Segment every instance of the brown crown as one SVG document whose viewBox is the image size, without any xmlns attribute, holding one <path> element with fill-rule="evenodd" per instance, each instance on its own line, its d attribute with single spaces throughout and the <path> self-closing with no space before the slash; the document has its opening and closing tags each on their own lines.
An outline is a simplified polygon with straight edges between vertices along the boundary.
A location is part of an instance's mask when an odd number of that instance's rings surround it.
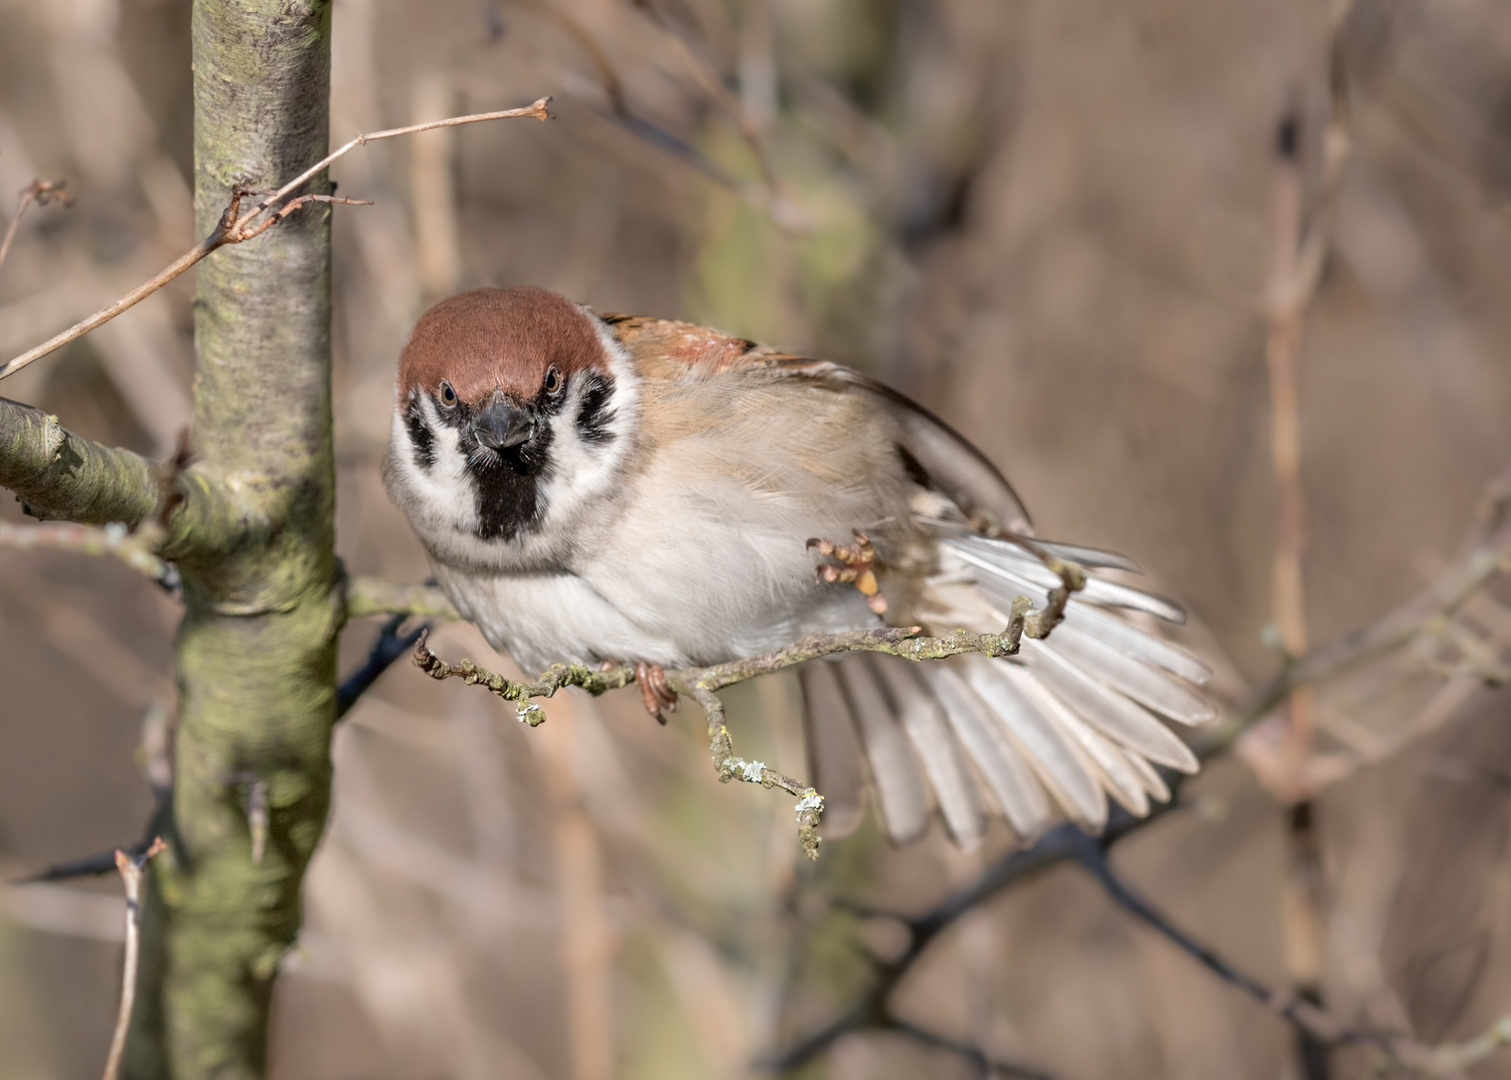
<svg viewBox="0 0 1511 1080">
<path fill-rule="evenodd" d="M 605 366 L 604 351 L 591 317 L 566 298 L 542 288 L 527 286 L 511 288 L 478 288 L 436 303 L 418 321 L 400 357 L 399 376 L 402 397 L 416 388 L 434 394 L 442 379 L 448 381 L 464 402 L 479 402 L 499 388 L 524 401 L 534 397 L 541 387 L 547 369 L 554 365 L 565 375 L 584 368 Z"/>
</svg>

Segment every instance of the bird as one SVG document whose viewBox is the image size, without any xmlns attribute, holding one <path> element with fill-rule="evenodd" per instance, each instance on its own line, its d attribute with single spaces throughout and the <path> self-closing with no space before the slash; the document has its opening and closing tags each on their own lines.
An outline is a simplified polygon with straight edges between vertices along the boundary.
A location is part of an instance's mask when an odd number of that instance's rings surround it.
<svg viewBox="0 0 1511 1080">
<path fill-rule="evenodd" d="M 382 470 L 386 490 L 427 552 L 436 583 L 493 646 L 530 671 L 556 663 L 634 663 L 649 712 L 673 707 L 663 671 L 760 655 L 811 634 L 914 625 L 931 634 L 1001 632 L 1018 596 L 1042 607 L 1063 579 L 1045 559 L 1070 561 L 1088 572 L 1053 631 L 1007 658 L 970 654 L 932 663 L 856 651 L 799 668 L 811 782 L 825 796 L 824 835 L 842 836 L 858 827 L 871 802 L 892 842 L 913 842 L 938 818 L 958 847 L 977 848 L 995 818 L 1026 843 L 1060 820 L 1100 830 L 1115 804 L 1138 816 L 1170 797 L 1168 776 L 1197 771 L 1197 758 L 1175 730 L 1212 721 L 1217 712 L 1202 688 L 1211 672 L 1198 656 L 1153 627 L 1185 620 L 1179 604 L 1126 583 L 1138 564 L 1110 551 L 1038 539 L 1020 497 L 988 457 L 928 409 L 864 373 L 687 322 L 596 311 L 541 287 L 477 288 L 440 301 L 420 316 L 399 356 L 390 439 Z"/>
</svg>

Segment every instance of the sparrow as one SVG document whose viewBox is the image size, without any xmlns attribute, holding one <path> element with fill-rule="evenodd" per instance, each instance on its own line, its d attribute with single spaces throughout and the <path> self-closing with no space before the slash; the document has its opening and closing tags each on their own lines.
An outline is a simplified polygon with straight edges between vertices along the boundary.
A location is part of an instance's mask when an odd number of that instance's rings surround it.
<svg viewBox="0 0 1511 1080">
<path fill-rule="evenodd" d="M 826 799 L 825 835 L 842 835 L 859 825 L 869 792 L 889 836 L 899 844 L 922 836 L 937 813 L 957 845 L 976 847 L 995 816 L 1027 840 L 1065 816 L 1092 830 L 1106 824 L 1111 800 L 1138 816 L 1171 794 L 1159 768 L 1194 773 L 1198 760 L 1170 725 L 1202 724 L 1216 713 L 1199 689 L 1211 673 L 1197 657 L 1150 627 L 1185 619 L 1179 605 L 1121 581 L 1137 564 L 1109 551 L 1036 539 L 1021 500 L 988 457 L 927 409 L 865 374 L 685 322 L 596 312 L 542 288 L 478 288 L 441 301 L 421 316 L 401 353 L 384 483 L 428 554 L 436 580 L 462 615 L 527 671 L 554 663 L 634 662 L 651 711 L 670 704 L 655 678 L 665 668 L 712 664 L 772 651 L 809 634 L 892 625 L 921 627 L 930 634 L 1002 632 L 1016 596 L 1042 606 L 1060 582 L 1043 553 L 1086 567 L 1088 579 L 1051 633 L 1006 659 L 972 655 L 923 664 L 883 654 L 851 653 L 800 667 L 811 780 Z"/>
</svg>

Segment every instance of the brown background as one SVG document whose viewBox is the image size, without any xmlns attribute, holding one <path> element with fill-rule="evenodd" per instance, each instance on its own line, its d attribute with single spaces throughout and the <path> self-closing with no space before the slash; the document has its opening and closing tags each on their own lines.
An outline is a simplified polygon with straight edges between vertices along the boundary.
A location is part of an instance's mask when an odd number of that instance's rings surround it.
<svg viewBox="0 0 1511 1080">
<path fill-rule="evenodd" d="M 336 341 L 341 553 L 350 570 L 420 580 L 424 558 L 378 483 L 397 347 L 426 302 L 470 284 L 542 283 L 604 309 L 692 318 L 874 370 L 948 417 L 1007 469 L 1046 535 L 1127 550 L 1192 611 L 1193 639 L 1233 695 L 1279 663 L 1263 642 L 1276 531 L 1262 304 L 1271 249 L 1277 122 L 1299 116 L 1305 186 L 1316 197 L 1329 92 L 1329 8 L 1318 0 L 572 0 L 568 2 L 335 0 L 335 134 L 555 96 L 553 124 L 502 123 L 367 146 L 335 167 L 342 193 L 378 204 L 337 210 Z M 692 709 L 660 731 L 626 699 L 554 701 L 545 727 L 526 731 L 497 702 L 398 666 L 341 729 L 333 826 L 310 875 L 307 936 L 278 991 L 274 1075 L 291 1078 L 743 1076 L 748 1058 L 822 1022 L 865 974 L 856 947 L 895 948 L 895 929 L 822 911 L 832 895 L 918 910 L 981 865 L 935 837 L 898 852 L 870 833 L 828 846 L 818 867 L 799 866 L 787 798 L 714 780 Z M 1485 483 L 1508 460 L 1511 322 L 1511 9 L 1496 0 L 1359 0 L 1340 30 L 1352 137 L 1328 257 L 1302 347 L 1303 478 L 1311 528 L 1304 566 L 1311 637 L 1325 642 L 1390 610 L 1457 549 Z M 192 243 L 187 185 L 191 130 L 188 6 L 180 0 L 0 1 L 0 194 L 40 176 L 67 176 L 78 205 L 32 212 L 0 277 L 0 349 L 10 356 L 130 287 Z M 1408 1028 L 1425 1041 L 1470 1037 L 1511 1007 L 1506 700 L 1474 693 L 1435 736 L 1330 788 L 1320 800 L 1327 1003 L 1350 1023 Z M 1067 1077 L 1269 1077 L 1297 1075 L 1285 1026 L 1133 923 L 1073 868 L 1062 868 L 969 917 L 914 974 L 898 1001 L 922 1022 Z M 170 697 L 174 603 L 111 562 L 0 551 L 0 869 L 10 876 L 135 839 L 151 800 L 135 761 L 144 711 Z M 1194 784 L 1191 806 L 1118 847 L 1118 865 L 1179 922 L 1270 983 L 1283 982 L 1284 813 L 1236 760 Z M 0 890 L 0 1078 L 90 1076 L 102 1060 L 118 989 L 118 886 Z M 100 332 L 5 384 L 88 436 L 162 454 L 189 416 L 191 286 L 183 280 Z M 738 749 L 803 773 L 791 687 L 782 681 L 735 692 Z M 808 1075 L 840 1078 L 969 1075 L 956 1060 L 886 1036 L 846 1039 Z M 1343 693 L 1323 710 L 1367 726 L 1398 721 L 1401 700 Z M 473 631 L 444 632 L 437 647 L 498 664 Z M 374 628 L 354 624 L 342 648 L 357 663 Z M 1362 1055 L 1340 1055 L 1338 1075 L 1368 1075 Z M 763 144 L 770 179 L 741 134 L 742 122 Z M 1474 1073 L 1511 1076 L 1511 1057 Z"/>
</svg>

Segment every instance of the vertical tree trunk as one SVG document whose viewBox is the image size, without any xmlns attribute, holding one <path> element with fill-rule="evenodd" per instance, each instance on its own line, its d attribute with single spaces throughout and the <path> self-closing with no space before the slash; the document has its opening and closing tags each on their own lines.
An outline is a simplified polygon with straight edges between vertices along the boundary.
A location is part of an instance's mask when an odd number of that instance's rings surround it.
<svg viewBox="0 0 1511 1080">
<path fill-rule="evenodd" d="M 139 1005 L 127 1066 L 131 1076 L 235 1079 L 263 1074 L 272 979 L 301 922 L 301 879 L 323 829 L 330 798 L 329 742 L 335 715 L 335 637 L 342 618 L 335 583 L 330 361 L 330 207 L 313 203 L 251 243 L 221 248 L 198 267 L 195 303 L 197 367 L 193 445 L 199 470 L 238 491 L 250 529 L 233 548 L 182 562 L 186 611 L 176 645 L 180 699 L 171 823 L 173 848 L 155 863 L 155 893 L 147 922 Z M 200 236 L 212 231 L 236 184 L 274 189 L 321 158 L 327 151 L 331 4 L 327 0 L 194 0 L 195 220 Z M 329 190 L 323 175 L 309 190 Z"/>
</svg>

